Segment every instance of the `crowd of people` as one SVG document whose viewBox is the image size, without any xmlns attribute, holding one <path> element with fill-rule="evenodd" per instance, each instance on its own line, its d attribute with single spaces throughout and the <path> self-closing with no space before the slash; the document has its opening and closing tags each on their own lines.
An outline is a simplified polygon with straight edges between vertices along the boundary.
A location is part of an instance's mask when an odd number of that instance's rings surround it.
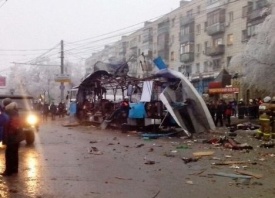
<svg viewBox="0 0 275 198">
<path fill-rule="evenodd" d="M 60 102 L 57 106 L 54 102 L 51 102 L 50 104 L 46 102 L 42 103 L 43 102 L 38 102 L 34 104 L 34 109 L 35 109 L 40 112 L 44 121 L 47 121 L 49 116 L 51 117 L 51 120 L 55 120 L 56 116 L 63 117 L 65 116 L 67 112 L 65 103 L 64 102 Z"/>
<path fill-rule="evenodd" d="M 246 103 L 241 99 L 238 101 L 234 99 L 230 101 L 226 102 L 226 101 L 222 99 L 215 101 L 211 101 L 207 103 L 208 108 L 211 115 L 215 124 L 217 127 L 230 126 L 231 124 L 231 116 L 238 117 L 239 119 L 243 119 L 244 117 L 248 117 L 251 119 L 255 119 L 259 118 L 259 105 L 263 103 L 261 99 L 257 98 L 258 99 L 250 99 L 248 104 L 244 104 Z"/>
</svg>

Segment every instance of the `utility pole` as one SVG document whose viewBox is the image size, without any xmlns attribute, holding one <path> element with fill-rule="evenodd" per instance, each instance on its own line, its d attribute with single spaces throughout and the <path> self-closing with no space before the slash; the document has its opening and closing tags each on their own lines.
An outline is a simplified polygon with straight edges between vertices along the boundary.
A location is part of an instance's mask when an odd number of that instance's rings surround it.
<svg viewBox="0 0 275 198">
<path fill-rule="evenodd" d="M 61 76 L 63 76 L 64 72 L 64 43 L 62 39 L 61 41 Z M 61 97 L 61 101 L 65 100 L 64 99 L 64 88 L 65 90 L 64 82 L 61 81 L 60 83 Z"/>
</svg>

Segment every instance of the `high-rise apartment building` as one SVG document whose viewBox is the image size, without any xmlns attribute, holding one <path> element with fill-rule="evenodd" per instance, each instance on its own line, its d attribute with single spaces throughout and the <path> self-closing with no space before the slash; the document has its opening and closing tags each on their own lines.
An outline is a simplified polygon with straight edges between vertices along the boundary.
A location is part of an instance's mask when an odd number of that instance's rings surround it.
<svg viewBox="0 0 275 198">
<path fill-rule="evenodd" d="M 99 58 L 106 60 L 114 55 L 121 59 L 128 60 L 130 67 L 130 75 L 141 77 L 148 75 L 156 70 L 152 62 L 154 58 L 161 56 L 170 69 L 179 71 L 186 75 L 195 87 L 202 93 L 208 91 L 208 86 L 218 75 L 223 69 L 227 69 L 232 57 L 243 51 L 249 38 L 256 36 L 257 32 L 268 13 L 266 10 L 269 6 L 268 0 L 195 0 L 189 1 L 181 0 L 177 9 L 154 21 L 149 22 L 145 22 L 144 27 L 129 35 L 121 37 L 121 40 L 97 53 L 92 55 L 87 61 L 87 68 L 92 66 L 91 60 Z M 112 49 L 112 54 L 110 54 L 110 49 Z M 116 54 L 113 50 L 116 49 Z"/>
</svg>

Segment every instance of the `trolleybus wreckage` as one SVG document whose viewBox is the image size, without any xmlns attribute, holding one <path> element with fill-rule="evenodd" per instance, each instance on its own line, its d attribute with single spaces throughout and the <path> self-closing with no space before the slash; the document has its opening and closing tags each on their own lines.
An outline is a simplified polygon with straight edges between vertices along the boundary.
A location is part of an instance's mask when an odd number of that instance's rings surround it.
<svg viewBox="0 0 275 198">
<path fill-rule="evenodd" d="M 197 91 L 189 81 L 182 73 L 162 67 L 157 73 L 145 78 L 137 78 L 128 76 L 128 63 L 113 65 L 99 62 L 94 65 L 94 72 L 84 79 L 77 87 L 78 91 L 76 96 L 77 108 L 77 117 L 80 123 L 98 123 L 101 129 L 108 127 L 114 127 L 119 128 L 124 132 L 132 130 L 137 130 L 145 134 L 153 133 L 157 135 L 172 133 L 184 132 L 189 138 L 193 133 L 206 132 L 211 130 L 215 130 L 214 122 L 204 101 Z M 154 63 L 158 66 L 158 62 L 155 58 Z"/>
</svg>

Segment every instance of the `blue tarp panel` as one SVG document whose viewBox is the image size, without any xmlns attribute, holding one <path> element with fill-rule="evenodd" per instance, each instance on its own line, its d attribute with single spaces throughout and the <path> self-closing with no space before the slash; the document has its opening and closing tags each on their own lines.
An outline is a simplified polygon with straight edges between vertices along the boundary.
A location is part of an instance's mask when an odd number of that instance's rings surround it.
<svg viewBox="0 0 275 198">
<path fill-rule="evenodd" d="M 153 61 L 158 68 L 158 69 L 162 70 L 163 69 L 167 69 L 167 66 L 163 61 L 161 57 L 159 57 L 153 60 Z"/>
<path fill-rule="evenodd" d="M 127 117 L 132 118 L 144 118 L 146 114 L 145 109 L 144 103 L 131 103 L 130 105 L 131 109 L 129 111 L 129 116 Z"/>
</svg>

